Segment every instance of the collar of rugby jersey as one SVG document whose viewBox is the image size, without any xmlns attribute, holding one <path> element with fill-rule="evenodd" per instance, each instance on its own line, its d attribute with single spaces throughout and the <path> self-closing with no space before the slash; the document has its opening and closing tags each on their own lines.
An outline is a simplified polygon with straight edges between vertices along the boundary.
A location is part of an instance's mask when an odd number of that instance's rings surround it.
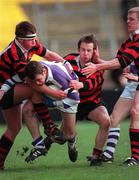
<svg viewBox="0 0 139 180">
<path fill-rule="evenodd" d="M 133 32 L 135 33 L 130 33 L 129 36 L 132 42 L 133 40 L 133 36 L 139 34 L 139 29 L 135 31 Z"/>
<path fill-rule="evenodd" d="M 46 79 L 45 82 L 48 83 L 50 82 L 50 84 L 53 84 L 59 87 L 61 87 L 61 86 L 54 78 L 51 70 L 50 67 L 46 66 L 48 70 L 48 74 Z M 44 65 L 44 67 L 45 67 L 45 66 Z"/>
<path fill-rule="evenodd" d="M 15 42 L 16 44 L 21 50 L 24 54 L 26 56 L 27 56 L 28 50 L 26 50 L 15 38 Z"/>
<path fill-rule="evenodd" d="M 54 81 L 51 69 L 47 66 L 46 66 L 48 70 L 48 74 L 46 80 L 46 82 L 53 81 Z M 44 67 L 45 67 L 45 66 L 44 65 Z"/>
<path fill-rule="evenodd" d="M 75 60 L 77 64 L 79 72 L 82 68 L 85 68 L 81 66 L 80 61 L 80 55 L 78 55 L 75 59 Z"/>
<path fill-rule="evenodd" d="M 77 64 L 79 72 L 82 68 L 80 62 L 80 55 L 78 55 L 75 59 L 76 62 Z"/>
</svg>

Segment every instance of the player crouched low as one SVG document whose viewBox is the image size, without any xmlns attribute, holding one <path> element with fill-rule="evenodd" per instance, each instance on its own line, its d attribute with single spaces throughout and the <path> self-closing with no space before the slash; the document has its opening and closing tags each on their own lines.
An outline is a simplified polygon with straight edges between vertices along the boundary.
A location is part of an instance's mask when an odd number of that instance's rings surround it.
<svg viewBox="0 0 139 180">
<path fill-rule="evenodd" d="M 46 86 L 50 86 L 52 88 L 62 90 L 66 92 L 67 93 L 67 97 L 62 100 L 58 101 L 50 96 L 48 98 L 48 94 L 45 94 L 45 90 L 43 92 L 43 100 L 45 104 L 49 107 L 51 107 L 59 109 L 62 113 L 63 118 L 61 128 L 64 138 L 62 139 L 68 142 L 68 154 L 71 161 L 74 162 L 77 160 L 78 152 L 76 148 L 76 117 L 77 107 L 80 100 L 79 96 L 78 89 L 82 88 L 82 83 L 78 82 L 78 79 L 75 73 L 67 67 L 62 63 L 49 62 L 45 61 L 31 61 L 27 66 L 25 71 L 28 83 L 33 83 L 36 85 L 43 90 Z M 53 142 L 58 141 L 52 137 L 50 136 L 52 135 L 47 134 L 48 136 L 45 140 L 46 146 L 48 150 L 48 146 L 49 148 Z M 70 88 L 70 84 L 72 80 L 76 81 L 77 85 L 75 90 Z M 33 157 L 31 156 L 34 155 L 31 150 L 31 152 L 29 155 L 26 159 L 27 160 Z M 37 158 L 36 156 L 35 159 Z"/>
</svg>

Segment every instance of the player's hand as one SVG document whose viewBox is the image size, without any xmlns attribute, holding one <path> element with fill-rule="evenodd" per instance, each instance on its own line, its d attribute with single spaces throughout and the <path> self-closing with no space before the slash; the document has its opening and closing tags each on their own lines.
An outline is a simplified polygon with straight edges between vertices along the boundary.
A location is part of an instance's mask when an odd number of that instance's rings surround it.
<svg viewBox="0 0 139 180">
<path fill-rule="evenodd" d="M 83 88 L 83 83 L 76 80 L 71 80 L 69 84 L 69 86 L 71 89 L 78 90 L 81 88 Z"/>
<path fill-rule="evenodd" d="M 2 99 L 5 93 L 4 91 L 0 89 L 0 101 Z"/>
<path fill-rule="evenodd" d="M 82 74 L 86 76 L 87 78 L 93 74 L 97 71 L 97 67 L 96 64 L 94 64 L 90 62 L 85 64 L 87 66 L 81 70 Z"/>
<path fill-rule="evenodd" d="M 130 73 L 123 73 L 124 77 L 128 79 L 128 80 L 137 81 L 138 81 L 138 76 L 136 76 Z"/>
<path fill-rule="evenodd" d="M 123 69 L 123 73 L 130 73 L 130 67 L 128 66 Z"/>
<path fill-rule="evenodd" d="M 73 69 L 70 63 L 69 62 L 65 60 L 63 63 L 69 73 L 72 73 L 73 71 Z"/>
<path fill-rule="evenodd" d="M 92 62 L 96 63 L 100 63 L 99 60 L 100 59 L 99 52 L 98 48 L 94 49 L 93 53 Z"/>
<path fill-rule="evenodd" d="M 56 92 L 51 96 L 53 97 L 57 100 L 61 100 L 66 98 L 67 96 L 67 92 L 66 92 L 62 90 L 52 90 Z"/>
</svg>

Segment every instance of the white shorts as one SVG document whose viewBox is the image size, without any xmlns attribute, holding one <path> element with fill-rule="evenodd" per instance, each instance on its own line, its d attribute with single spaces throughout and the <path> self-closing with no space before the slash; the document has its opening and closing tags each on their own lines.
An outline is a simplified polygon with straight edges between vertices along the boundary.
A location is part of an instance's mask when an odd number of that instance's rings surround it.
<svg viewBox="0 0 139 180">
<path fill-rule="evenodd" d="M 56 105 L 57 107 L 56 108 L 60 110 L 62 112 L 72 113 L 76 113 L 77 112 L 77 108 L 80 101 L 74 100 L 75 99 L 66 98 L 60 101 L 56 101 Z"/>
<path fill-rule="evenodd" d="M 73 99 L 69 98 L 68 97 L 62 100 L 55 100 L 50 97 L 46 96 L 43 96 L 43 101 L 48 108 L 51 109 L 58 109 L 62 112 L 72 113 L 76 113 L 77 111 L 78 105 L 80 101 L 78 100 Z"/>
<path fill-rule="evenodd" d="M 129 99 L 133 99 L 136 91 L 136 89 L 139 83 L 134 81 L 131 81 L 127 82 L 127 83 L 120 97 L 126 98 Z"/>
<path fill-rule="evenodd" d="M 71 107 L 65 109 L 64 107 L 60 106 L 57 107 L 57 110 L 58 108 L 61 112 L 72 113 L 76 114 L 77 110 L 78 104 L 74 104 L 76 105 L 72 105 Z"/>
</svg>

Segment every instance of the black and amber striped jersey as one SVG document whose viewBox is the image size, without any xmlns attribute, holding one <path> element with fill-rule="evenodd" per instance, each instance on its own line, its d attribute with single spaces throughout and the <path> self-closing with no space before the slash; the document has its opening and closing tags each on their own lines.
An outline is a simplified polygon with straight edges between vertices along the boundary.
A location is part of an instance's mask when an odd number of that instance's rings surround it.
<svg viewBox="0 0 139 180">
<path fill-rule="evenodd" d="M 130 63 L 134 61 L 137 71 L 138 77 L 139 75 L 139 34 L 134 34 L 132 38 L 128 38 L 124 43 L 123 42 L 120 48 L 117 53 L 117 57 L 119 61 L 122 68 L 124 68 L 130 64 Z"/>
<path fill-rule="evenodd" d="M 79 64 L 78 61 L 79 54 L 75 53 L 71 53 L 73 54 L 69 54 L 63 58 L 66 59 L 72 66 L 74 71 L 77 75 L 79 79 L 79 81 L 83 83 L 84 86 L 85 87 L 79 90 L 80 96 L 80 103 L 91 102 L 97 103 L 96 104 L 101 102 L 101 97 L 102 85 L 104 80 L 103 75 L 104 75 L 104 71 L 98 71 L 92 75 L 88 78 L 81 73 L 81 69 Z"/>
<path fill-rule="evenodd" d="M 24 69 L 27 64 L 31 59 L 34 53 L 42 57 L 45 56 L 47 49 L 41 44 L 36 40 L 36 43 L 34 47 L 28 51 L 26 52 L 28 53 L 24 54 L 20 47 L 17 45 L 16 40 L 13 40 L 9 45 L 0 55 L 0 85 L 1 85 L 8 79 L 17 74 L 18 74 L 21 79 L 24 77 Z"/>
</svg>

